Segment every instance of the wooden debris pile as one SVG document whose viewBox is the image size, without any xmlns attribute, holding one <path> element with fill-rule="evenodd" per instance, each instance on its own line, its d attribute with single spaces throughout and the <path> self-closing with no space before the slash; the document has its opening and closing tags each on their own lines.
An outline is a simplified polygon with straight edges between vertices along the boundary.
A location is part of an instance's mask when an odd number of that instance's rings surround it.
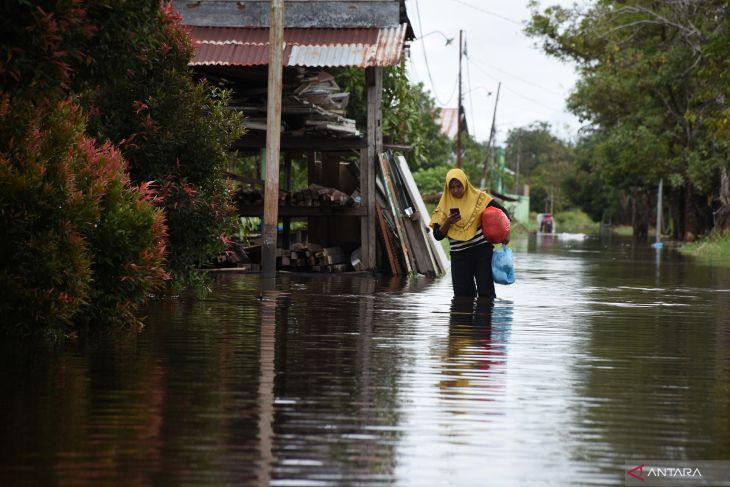
<svg viewBox="0 0 730 487">
<path fill-rule="evenodd" d="M 376 197 L 374 202 L 378 269 L 396 276 L 404 276 L 413 274 L 440 275 L 447 272 L 449 263 L 441 243 L 435 240 L 428 225 L 430 216 L 406 162 L 402 156 L 396 156 L 390 150 L 379 154 L 376 166 Z M 340 272 L 354 270 L 364 270 L 359 249 L 353 250 L 356 245 L 344 243 L 340 240 L 328 241 L 329 246 L 338 242 L 341 246 L 326 247 L 300 239 L 286 249 L 279 249 L 277 263 L 280 269 L 315 272 Z M 291 192 L 279 191 L 279 202 L 281 207 L 295 207 L 344 208 L 361 205 L 362 198 L 357 188 L 350 194 L 337 189 L 311 183 L 306 189 Z M 236 197 L 241 214 L 251 213 L 264 202 L 259 185 L 246 181 L 247 185 L 239 190 Z M 261 262 L 255 250 L 260 247 L 245 248 L 251 263 Z M 359 179 L 359 174 L 354 174 L 354 180 Z M 358 170 L 354 163 L 354 171 Z"/>
<path fill-rule="evenodd" d="M 251 188 L 247 188 L 241 187 L 235 192 L 234 196 L 234 200 L 238 207 L 247 206 L 263 205 L 263 195 L 261 189 Z"/>
<path fill-rule="evenodd" d="M 280 256 L 280 268 L 298 271 L 325 272 L 345 272 L 350 266 L 350 256 L 341 246 L 325 247 L 315 243 L 302 243 L 298 242 L 291 245 L 288 250 L 279 250 Z"/>
<path fill-rule="evenodd" d="M 338 137 L 360 136 L 355 120 L 344 117 L 350 93 L 341 91 L 333 76 L 323 70 L 314 72 L 301 69 L 294 83 L 283 83 L 281 115 L 282 119 L 282 134 L 301 136 L 316 134 Z M 239 90 L 232 102 L 232 109 L 243 111 L 246 116 L 245 125 L 250 130 L 266 131 L 266 89 L 259 89 Z"/>
<path fill-rule="evenodd" d="M 440 242 L 436 241 L 428 226 L 430 216 L 421 197 L 415 182 L 403 156 L 395 156 L 390 150 L 379 155 L 379 161 L 376 185 L 376 226 L 381 247 L 386 250 L 379 255 L 384 255 L 387 267 L 394 276 L 418 273 L 431 276 L 445 273 L 448 266 L 448 260 Z"/>
<path fill-rule="evenodd" d="M 337 189 L 322 186 L 315 184 L 310 184 L 307 189 L 289 193 L 284 197 L 284 201 L 279 200 L 284 204 L 295 206 L 315 207 L 322 206 L 352 206 L 355 202 L 359 192 L 355 191 L 351 196 Z"/>
<path fill-rule="evenodd" d="M 308 188 L 296 191 L 288 192 L 279 190 L 279 204 L 287 206 L 308 207 L 342 207 L 359 206 L 361 201 L 360 193 L 356 189 L 351 195 L 337 189 L 314 184 L 310 184 Z M 239 207 L 263 205 L 263 195 L 261 189 L 250 187 L 240 187 L 236 192 L 234 197 L 235 201 Z"/>
</svg>

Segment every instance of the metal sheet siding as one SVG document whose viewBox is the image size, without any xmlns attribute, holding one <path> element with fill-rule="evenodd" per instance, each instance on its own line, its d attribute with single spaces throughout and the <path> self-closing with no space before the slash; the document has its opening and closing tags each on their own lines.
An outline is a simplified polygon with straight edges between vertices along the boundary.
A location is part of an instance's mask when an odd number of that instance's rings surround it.
<svg viewBox="0 0 730 487">
<path fill-rule="evenodd" d="M 397 27 L 352 29 L 285 29 L 284 38 L 286 47 L 283 58 L 284 65 L 289 66 L 331 67 L 338 66 L 358 66 L 362 67 L 395 65 L 400 61 L 407 25 L 403 24 Z M 268 29 L 258 28 L 214 27 L 190 27 L 190 33 L 195 45 L 195 55 L 191 65 L 199 66 L 212 65 L 224 65 L 243 66 L 266 65 L 268 61 Z"/>
<path fill-rule="evenodd" d="M 400 60 L 407 30 L 407 24 L 402 24 L 397 27 L 380 29 L 378 41 L 378 51 L 376 55 L 376 62 L 379 62 L 378 66 L 388 66 L 398 64 Z"/>
<path fill-rule="evenodd" d="M 217 65 L 251 66 L 268 64 L 269 56 L 268 49 L 259 45 L 225 44 L 212 44 L 202 43 L 196 46 L 195 53 L 190 65 L 194 66 Z"/>
<path fill-rule="evenodd" d="M 284 41 L 289 44 L 320 45 L 355 44 L 372 44 L 377 42 L 379 35 L 380 29 L 376 28 L 356 29 L 301 29 L 287 28 L 284 33 Z M 189 27 L 191 37 L 197 41 L 211 43 L 268 44 L 269 34 L 268 28 L 205 27 L 194 27 Z"/>
<path fill-rule="evenodd" d="M 330 67 L 341 66 L 364 66 L 368 57 L 369 47 L 361 44 L 343 45 L 323 46 L 319 45 L 311 46 L 293 46 L 291 55 L 288 61 L 288 66 Z"/>
</svg>

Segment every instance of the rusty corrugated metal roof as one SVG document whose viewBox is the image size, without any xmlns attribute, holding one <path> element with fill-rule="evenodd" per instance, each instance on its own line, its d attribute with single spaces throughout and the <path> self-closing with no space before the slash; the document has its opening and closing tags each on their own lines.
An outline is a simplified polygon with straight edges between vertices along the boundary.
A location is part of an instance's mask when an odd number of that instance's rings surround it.
<svg viewBox="0 0 730 487">
<path fill-rule="evenodd" d="M 407 26 L 407 23 L 396 27 L 373 28 L 303 29 L 293 28 L 284 30 L 285 49 L 283 55 L 283 65 L 288 66 L 308 66 L 312 67 L 357 66 L 363 67 L 396 65 L 400 62 Z M 218 65 L 245 66 L 268 65 L 268 28 L 220 27 L 190 27 L 190 34 L 195 46 L 195 54 L 191 64 L 195 66 Z"/>
</svg>

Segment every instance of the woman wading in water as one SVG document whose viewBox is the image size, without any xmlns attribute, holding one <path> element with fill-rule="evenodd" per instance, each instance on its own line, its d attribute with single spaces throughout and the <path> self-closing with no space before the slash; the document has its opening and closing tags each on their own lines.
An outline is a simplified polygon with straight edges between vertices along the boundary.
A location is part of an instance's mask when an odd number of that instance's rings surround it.
<svg viewBox="0 0 730 487">
<path fill-rule="evenodd" d="M 455 297 L 496 297 L 492 275 L 491 264 L 493 248 L 483 235 L 481 225 L 481 213 L 487 206 L 499 208 L 509 218 L 508 212 L 485 192 L 477 190 L 469 181 L 462 169 L 452 169 L 447 173 L 444 191 L 438 205 L 432 214 L 430 226 L 433 230 L 434 237 L 439 241 L 448 236 L 450 247 L 452 284 Z"/>
</svg>

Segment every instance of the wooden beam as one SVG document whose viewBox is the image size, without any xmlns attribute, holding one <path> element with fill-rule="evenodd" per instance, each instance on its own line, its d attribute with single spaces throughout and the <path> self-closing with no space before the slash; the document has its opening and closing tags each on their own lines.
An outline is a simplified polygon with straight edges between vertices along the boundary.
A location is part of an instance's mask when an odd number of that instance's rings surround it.
<svg viewBox="0 0 730 487">
<path fill-rule="evenodd" d="M 317 136 L 298 137 L 283 135 L 281 138 L 280 148 L 284 151 L 311 151 L 324 152 L 339 151 L 358 150 L 366 146 L 367 142 L 364 138 L 354 137 L 340 138 Z M 240 138 L 232 144 L 232 148 L 238 150 L 257 150 L 265 147 L 266 140 L 264 136 L 260 134 L 249 133 Z"/>
<path fill-rule="evenodd" d="M 337 216 L 366 217 L 366 209 L 361 207 L 309 207 L 287 206 L 280 206 L 278 209 L 279 216 L 293 218 L 302 217 L 330 217 Z M 254 205 L 239 206 L 239 216 L 262 216 L 263 207 Z"/>
<path fill-rule="evenodd" d="M 283 0 L 271 0 L 270 10 L 269 49 L 269 63 L 267 97 L 266 162 L 266 169 L 264 203 L 264 214 L 262 234 L 262 277 L 266 279 L 276 277 L 276 252 L 278 217 L 279 187 L 279 168 L 281 117 L 283 33 L 284 21 L 284 9 Z"/>
<path fill-rule="evenodd" d="M 367 216 L 362 219 L 361 224 L 362 257 L 364 267 L 368 270 L 375 270 L 376 264 L 375 216 L 375 166 L 378 155 L 382 150 L 383 143 L 382 128 L 382 105 L 383 71 L 382 67 L 365 68 L 367 97 L 367 147 L 365 154 L 361 154 L 361 191 L 363 199 L 363 205 L 367 210 Z"/>
<path fill-rule="evenodd" d="M 390 231 L 384 219 L 380 206 L 376 202 L 375 206 L 376 214 L 383 238 L 385 250 L 386 250 L 388 260 L 391 270 L 393 276 L 398 276 L 401 274 L 399 270 L 400 265 L 399 264 L 395 252 L 394 246 L 390 236 Z"/>
<path fill-rule="evenodd" d="M 284 153 L 284 189 L 286 192 L 290 192 L 292 187 L 292 158 L 291 153 Z M 284 216 L 283 221 L 283 248 L 289 248 L 290 244 L 291 218 L 288 216 Z"/>
<path fill-rule="evenodd" d="M 410 246 L 407 233 L 403 225 L 401 210 L 399 207 L 395 186 L 391 177 L 388 158 L 387 154 L 381 153 L 379 156 L 380 164 L 384 179 L 387 200 L 394 218 L 394 221 L 404 257 L 407 273 L 417 272 L 416 266 L 412 260 L 409 249 Z"/>
</svg>

